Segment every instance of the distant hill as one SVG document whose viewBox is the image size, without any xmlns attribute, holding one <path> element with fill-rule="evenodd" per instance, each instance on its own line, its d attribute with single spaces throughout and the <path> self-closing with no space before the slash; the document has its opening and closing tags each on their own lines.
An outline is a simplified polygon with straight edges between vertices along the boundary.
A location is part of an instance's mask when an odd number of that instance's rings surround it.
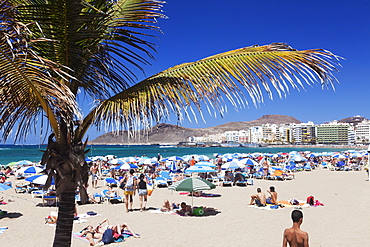
<svg viewBox="0 0 370 247">
<path fill-rule="evenodd" d="M 213 127 L 193 129 L 175 125 L 162 123 L 152 127 L 147 130 L 132 132 L 123 131 L 106 133 L 89 142 L 91 144 L 152 144 L 175 143 L 186 141 L 188 137 L 195 136 L 201 136 L 220 133 L 227 131 L 240 130 L 244 130 L 248 129 L 252 126 L 256 126 L 269 123 L 271 124 L 302 123 L 293 117 L 282 115 L 265 115 L 258 119 L 251 121 L 235 122 L 231 122 L 216 126 Z"/>
<path fill-rule="evenodd" d="M 360 116 L 355 116 L 353 117 L 349 117 L 339 120 L 339 122 L 346 123 L 350 123 L 356 125 L 360 123 L 365 120 L 369 120 L 364 117 Z"/>
</svg>

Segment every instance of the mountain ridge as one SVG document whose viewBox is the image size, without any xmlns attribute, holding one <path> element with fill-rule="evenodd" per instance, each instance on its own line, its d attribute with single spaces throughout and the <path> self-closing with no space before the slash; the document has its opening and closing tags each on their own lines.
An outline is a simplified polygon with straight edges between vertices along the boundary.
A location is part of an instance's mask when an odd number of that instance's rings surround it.
<svg viewBox="0 0 370 247">
<path fill-rule="evenodd" d="M 89 144 L 99 145 L 130 144 L 166 144 L 170 143 L 172 144 L 186 141 L 188 137 L 195 136 L 202 136 L 221 133 L 228 131 L 248 129 L 252 126 L 258 126 L 264 124 L 277 124 L 302 123 L 302 122 L 293 117 L 284 115 L 273 114 L 269 115 L 264 115 L 256 120 L 236 122 L 230 122 L 212 127 L 202 128 L 188 128 L 171 124 L 161 123 L 146 130 L 127 132 L 129 131 L 119 131 L 109 132 L 104 134 L 89 142 Z"/>
</svg>

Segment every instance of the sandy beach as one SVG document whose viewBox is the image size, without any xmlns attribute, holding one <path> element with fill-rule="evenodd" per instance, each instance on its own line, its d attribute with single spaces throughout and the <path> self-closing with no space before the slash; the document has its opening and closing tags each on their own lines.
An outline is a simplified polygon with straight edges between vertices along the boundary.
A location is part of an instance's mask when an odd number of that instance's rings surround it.
<svg viewBox="0 0 370 247">
<path fill-rule="evenodd" d="M 194 205 L 218 208 L 218 213 L 212 216 L 194 217 L 185 217 L 169 214 L 156 214 L 149 211 L 143 212 L 137 211 L 125 213 L 124 204 L 91 204 L 78 206 L 78 213 L 93 211 L 102 215 L 86 219 L 88 223 L 74 224 L 74 232 L 78 232 L 88 224 L 96 225 L 105 218 L 109 219 L 111 223 L 128 223 L 142 238 L 129 237 L 124 243 L 115 243 L 110 246 L 253 246 L 280 246 L 282 242 L 282 234 L 284 229 L 291 226 L 290 214 L 293 208 L 285 208 L 277 210 L 263 210 L 247 207 L 251 194 L 255 193 L 257 187 L 261 187 L 264 192 L 272 185 L 276 188 L 280 200 L 288 200 L 293 198 L 304 200 L 310 195 L 323 202 L 326 206 L 303 208 L 304 218 L 302 229 L 308 232 L 311 246 L 367 246 L 369 238 L 370 220 L 369 206 L 370 202 L 370 184 L 365 171 L 330 171 L 320 168 L 310 172 L 297 172 L 295 180 L 287 181 L 254 180 L 254 186 L 240 187 L 219 187 L 206 193 L 221 194 L 220 197 L 205 198 L 201 197 L 194 198 Z M 10 228 L 0 235 L 1 246 L 51 246 L 53 241 L 55 226 L 45 225 L 45 217 L 49 215 L 51 211 L 56 211 L 57 207 L 39 206 L 41 198 L 32 198 L 30 194 L 18 194 L 12 189 L 0 193 L 6 200 L 11 199 L 15 201 L 0 206 L 1 210 L 7 210 L 8 214 L 0 218 L 0 227 L 6 226 Z M 153 208 L 161 207 L 164 198 L 176 203 L 184 201 L 191 205 L 192 198 L 164 188 L 157 188 L 149 198 L 147 206 Z M 89 245 L 78 239 L 72 238 L 72 246 L 80 247 Z M 89 189 L 94 193 L 106 188 L 100 180 L 98 189 Z M 134 199 L 134 208 L 139 209 L 138 195 Z M 14 185 L 14 178 L 10 178 Z"/>
</svg>

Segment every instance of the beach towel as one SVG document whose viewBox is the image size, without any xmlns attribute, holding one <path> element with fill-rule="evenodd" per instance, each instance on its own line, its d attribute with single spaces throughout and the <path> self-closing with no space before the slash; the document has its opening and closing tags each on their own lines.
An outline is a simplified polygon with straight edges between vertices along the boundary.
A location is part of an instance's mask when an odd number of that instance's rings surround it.
<svg viewBox="0 0 370 247">
<path fill-rule="evenodd" d="M 261 206 L 253 205 L 249 205 L 246 207 L 253 208 L 254 208 L 262 210 L 266 210 L 270 211 L 283 209 L 284 208 L 278 207 L 275 206 L 277 205 L 271 205 Z"/>
<path fill-rule="evenodd" d="M 120 235 L 124 238 L 120 238 L 117 240 L 114 241 L 117 242 L 122 242 L 122 240 L 126 240 L 124 239 L 134 236 L 131 233 L 126 230 Z M 78 239 L 87 243 L 89 243 L 89 241 L 85 238 L 87 237 L 81 237 L 80 234 L 82 233 L 77 232 L 72 234 L 73 238 L 74 238 Z M 97 239 L 94 239 L 95 243 L 97 242 Z M 140 234 L 136 234 L 139 235 L 140 237 Z"/>
<path fill-rule="evenodd" d="M 176 214 L 176 212 L 174 211 L 162 211 L 159 209 L 155 210 L 151 210 L 150 213 L 159 214 Z"/>
<path fill-rule="evenodd" d="M 8 227 L 0 227 L 0 234 L 3 234 L 5 231 L 6 229 L 7 231 Z"/>
</svg>

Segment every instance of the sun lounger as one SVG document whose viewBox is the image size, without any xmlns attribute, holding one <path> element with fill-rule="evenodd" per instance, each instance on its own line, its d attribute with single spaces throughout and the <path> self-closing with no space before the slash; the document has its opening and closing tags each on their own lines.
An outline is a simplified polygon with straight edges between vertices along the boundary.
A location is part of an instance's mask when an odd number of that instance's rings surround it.
<svg viewBox="0 0 370 247">
<path fill-rule="evenodd" d="M 15 188 L 15 192 L 18 193 L 26 193 L 27 191 L 27 185 L 16 185 Z"/>
<path fill-rule="evenodd" d="M 103 190 L 101 194 L 102 194 L 102 196 L 103 200 L 107 202 L 108 203 L 112 203 L 112 201 L 119 201 L 123 202 L 124 200 L 122 199 L 124 198 L 119 196 L 111 197 L 107 195 L 108 190 Z"/>
<path fill-rule="evenodd" d="M 154 182 L 154 184 L 155 186 L 160 188 L 167 187 L 168 187 L 168 184 L 166 179 L 162 177 L 157 177 Z"/>
<path fill-rule="evenodd" d="M 42 201 L 43 205 L 46 205 L 51 206 L 55 204 L 57 207 L 57 203 L 58 199 L 57 196 L 50 195 L 44 194 L 42 194 Z"/>
<path fill-rule="evenodd" d="M 105 184 L 106 186 L 115 187 L 118 185 L 118 181 L 113 178 L 105 178 Z"/>
</svg>

